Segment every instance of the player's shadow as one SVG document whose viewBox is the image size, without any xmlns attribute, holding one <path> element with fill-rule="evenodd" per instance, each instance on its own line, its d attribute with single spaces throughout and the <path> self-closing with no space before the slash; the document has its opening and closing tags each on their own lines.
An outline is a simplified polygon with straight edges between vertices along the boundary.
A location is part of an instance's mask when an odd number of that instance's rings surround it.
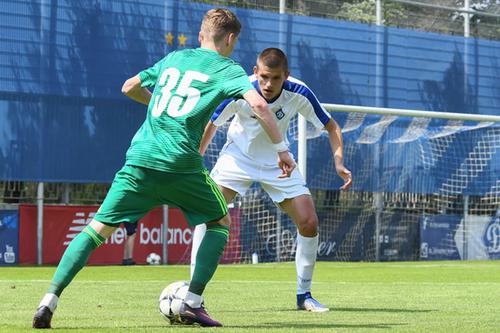
<svg viewBox="0 0 500 333">
<path fill-rule="evenodd" d="M 50 331 L 59 331 L 64 332 L 76 330 L 80 331 L 84 331 L 88 330 L 93 332 L 96 331 L 121 331 L 134 332 L 144 330 L 149 330 L 154 329 L 155 331 L 160 329 L 164 329 L 168 331 L 182 329 L 193 329 L 200 328 L 200 326 L 194 325 L 171 325 L 165 322 L 165 324 L 151 325 L 144 325 L 132 326 L 128 325 L 116 326 L 98 326 L 76 327 L 52 327 Z"/>
<path fill-rule="evenodd" d="M 331 308 L 332 312 L 376 312 L 399 313 L 426 313 L 438 311 L 431 309 L 409 309 L 387 308 Z M 265 308 L 267 309 L 255 309 L 251 312 L 256 312 L 269 313 L 270 311 L 277 312 L 297 312 L 296 308 L 276 309 L 271 309 Z M 233 313 L 238 312 L 242 312 L 239 310 L 225 310 L 225 312 L 231 312 Z"/>
<path fill-rule="evenodd" d="M 287 321 L 286 323 L 277 323 L 273 322 L 265 323 L 260 323 L 256 325 L 224 325 L 225 328 L 259 329 L 287 328 L 288 329 L 323 329 L 342 328 L 353 329 L 357 328 L 376 329 L 390 329 L 396 326 L 404 326 L 408 324 L 404 323 L 384 323 L 362 324 L 341 324 L 325 323 L 321 324 L 315 323 L 296 323 Z M 125 330 L 156 329 L 160 328 L 180 330 L 181 329 L 188 329 L 199 328 L 199 326 L 193 325 L 172 325 L 167 324 L 163 325 L 143 325 L 134 327 L 125 325 L 121 326 L 113 326 L 113 329 L 118 330 Z M 88 326 L 90 327 L 53 327 L 52 330 L 61 331 L 69 331 L 76 330 L 83 331 L 87 330 L 106 329 L 106 327 Z"/>
<path fill-rule="evenodd" d="M 261 323 L 257 325 L 251 325 L 245 326 L 233 325 L 235 326 L 227 325 L 224 327 L 229 328 L 259 329 L 287 328 L 291 330 L 294 329 L 305 329 L 309 330 L 314 329 L 328 329 L 341 328 L 354 329 L 358 328 L 375 329 L 390 329 L 396 326 L 406 326 L 406 323 L 384 323 L 362 324 L 341 324 L 325 323 L 321 324 L 315 323 L 294 323 L 288 321 L 284 323 Z"/>
<path fill-rule="evenodd" d="M 378 312 L 399 313 L 425 313 L 437 311 L 438 310 L 426 309 L 407 309 L 387 308 L 334 308 L 333 310 L 336 312 Z"/>
</svg>

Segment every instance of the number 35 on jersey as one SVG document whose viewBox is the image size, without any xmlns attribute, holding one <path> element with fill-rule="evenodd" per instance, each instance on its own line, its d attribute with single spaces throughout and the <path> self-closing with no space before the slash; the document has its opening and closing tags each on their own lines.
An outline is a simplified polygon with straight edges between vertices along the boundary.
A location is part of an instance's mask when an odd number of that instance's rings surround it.
<svg viewBox="0 0 500 333">
<path fill-rule="evenodd" d="M 160 93 L 156 96 L 152 110 L 152 117 L 158 117 L 166 110 L 168 115 L 175 118 L 188 114 L 197 104 L 201 96 L 200 90 L 190 86 L 193 81 L 199 81 L 204 83 L 208 81 L 209 76 L 200 72 L 188 70 L 182 77 L 178 86 L 173 93 L 172 90 L 176 87 L 182 73 L 175 67 L 171 67 L 164 70 L 159 80 Z"/>
</svg>

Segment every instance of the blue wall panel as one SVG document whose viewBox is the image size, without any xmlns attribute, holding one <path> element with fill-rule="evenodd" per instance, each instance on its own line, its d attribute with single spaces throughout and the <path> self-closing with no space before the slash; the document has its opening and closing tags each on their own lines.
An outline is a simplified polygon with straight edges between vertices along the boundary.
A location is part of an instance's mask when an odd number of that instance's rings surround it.
<svg viewBox="0 0 500 333">
<path fill-rule="evenodd" d="M 0 179 L 82 182 L 108 182 L 124 162 L 124 154 L 134 133 L 144 119 L 145 107 L 130 101 L 121 95 L 120 88 L 125 79 L 150 66 L 170 51 L 181 48 L 198 46 L 197 36 L 202 16 L 210 6 L 191 2 L 158 0 L 138 1 L 69 0 L 25 1 L 4 0 L 0 6 Z M 269 46 L 281 47 L 288 53 L 292 74 L 307 82 L 322 102 L 485 114 L 498 114 L 500 105 L 500 42 L 480 40 L 324 19 L 251 10 L 235 9 L 244 27 L 234 57 L 250 74 L 259 51 Z M 346 133 L 347 163 L 354 172 L 357 190 L 376 190 L 425 192 L 438 190 L 475 148 L 472 140 L 487 135 L 488 128 L 455 134 L 451 143 L 456 159 L 451 161 L 434 157 L 428 134 L 443 129 L 447 123 L 433 120 L 426 129 L 426 135 L 411 143 L 393 143 L 412 126 L 405 120 L 395 123 L 381 135 L 380 140 L 371 144 L 360 144 L 359 139 L 368 125 L 377 123 L 381 119 L 367 117 L 360 128 Z M 483 193 L 488 191 L 500 172 L 499 150 L 492 149 L 480 177 L 469 180 L 464 191 Z M 324 163 L 317 163 L 318 153 L 330 150 L 324 138 L 311 145 L 309 184 L 314 187 L 336 187 L 339 180 L 330 175 L 324 182 Z M 384 179 L 381 172 L 399 169 L 402 173 L 398 180 Z M 416 174 L 433 179 L 417 186 L 411 176 Z M 334 117 L 344 126 L 347 120 L 346 115 L 333 113 Z M 172 45 L 165 42 L 168 32 L 174 37 Z M 420 153 L 424 147 L 430 147 L 430 157 Z M 180 44 L 179 36 L 186 36 L 185 46 Z M 377 74 L 377 59 L 382 61 Z"/>
</svg>

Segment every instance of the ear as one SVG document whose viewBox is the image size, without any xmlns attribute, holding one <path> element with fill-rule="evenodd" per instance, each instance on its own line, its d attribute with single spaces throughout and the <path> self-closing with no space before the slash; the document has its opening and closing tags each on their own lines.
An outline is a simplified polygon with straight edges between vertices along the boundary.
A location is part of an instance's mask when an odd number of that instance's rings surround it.
<svg viewBox="0 0 500 333">
<path fill-rule="evenodd" d="M 227 34 L 226 37 L 226 45 L 229 45 L 233 44 L 237 37 L 236 34 L 231 32 L 232 33 Z"/>
<path fill-rule="evenodd" d="M 288 71 L 285 71 L 285 80 L 289 78 L 288 77 L 290 76 L 290 71 L 286 70 Z"/>
<path fill-rule="evenodd" d="M 198 40 L 200 44 L 202 43 L 203 39 L 203 35 L 201 31 L 200 31 L 198 35 Z"/>
<path fill-rule="evenodd" d="M 257 66 L 254 66 L 253 68 L 253 72 L 256 76 L 257 74 L 258 69 Z"/>
</svg>

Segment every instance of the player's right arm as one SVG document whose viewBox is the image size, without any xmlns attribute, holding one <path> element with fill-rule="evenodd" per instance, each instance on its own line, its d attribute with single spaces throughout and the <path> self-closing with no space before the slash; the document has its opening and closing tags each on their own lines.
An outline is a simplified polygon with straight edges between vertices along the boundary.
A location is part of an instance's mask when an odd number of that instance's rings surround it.
<svg viewBox="0 0 500 333">
<path fill-rule="evenodd" d="M 135 76 L 128 79 L 124 82 L 121 92 L 133 100 L 146 105 L 149 105 L 152 93 L 146 88 L 141 87 L 141 79 L 139 75 L 135 75 Z"/>
<path fill-rule="evenodd" d="M 270 138 L 273 144 L 273 147 L 278 153 L 279 166 L 283 173 L 279 178 L 289 177 L 296 166 L 295 162 L 289 154 L 288 147 L 284 141 L 282 136 L 279 130 L 274 116 L 267 103 L 263 97 L 259 95 L 257 91 L 252 89 L 244 93 L 243 97 L 251 107 L 257 119 Z"/>
</svg>

